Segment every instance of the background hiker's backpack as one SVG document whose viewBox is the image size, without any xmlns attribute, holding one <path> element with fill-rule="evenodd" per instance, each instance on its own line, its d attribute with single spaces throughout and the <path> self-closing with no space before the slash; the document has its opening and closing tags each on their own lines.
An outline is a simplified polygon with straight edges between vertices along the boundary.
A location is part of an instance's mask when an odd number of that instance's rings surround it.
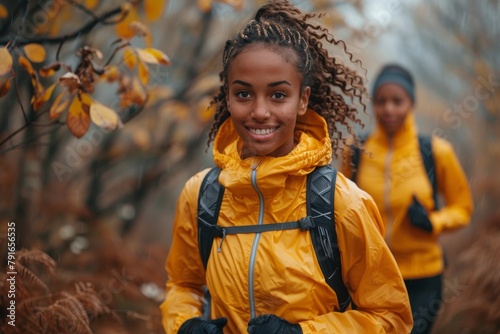
<svg viewBox="0 0 500 334">
<path fill-rule="evenodd" d="M 243 233 L 262 233 L 268 231 L 299 228 L 303 230 L 309 230 L 317 258 L 327 283 L 336 292 L 341 312 L 345 311 L 351 303 L 351 298 L 342 280 L 340 252 L 338 247 L 333 210 L 336 174 L 336 170 L 328 164 L 327 166 L 318 167 L 307 177 L 307 216 L 299 221 L 267 224 L 225 227 L 218 226 L 217 221 L 224 190 L 218 181 L 220 170 L 217 166 L 210 170 L 201 184 L 198 203 L 198 237 L 199 249 L 203 264 L 206 267 L 213 243 L 215 237 L 220 238 L 219 248 L 225 237 L 229 235 Z"/>
<path fill-rule="evenodd" d="M 420 135 L 419 133 L 418 138 L 420 151 L 423 163 L 433 191 L 433 196 L 436 210 L 439 207 L 438 202 L 437 177 L 436 179 L 434 160 L 432 146 L 432 138 L 429 136 Z M 360 148 L 357 146 L 353 146 L 351 149 L 351 157 L 352 173 L 351 180 L 356 183 L 357 179 L 357 172 L 359 167 L 360 159 Z M 367 138 L 366 134 L 365 136 L 361 136 L 360 141 L 362 145 L 365 142 Z"/>
</svg>

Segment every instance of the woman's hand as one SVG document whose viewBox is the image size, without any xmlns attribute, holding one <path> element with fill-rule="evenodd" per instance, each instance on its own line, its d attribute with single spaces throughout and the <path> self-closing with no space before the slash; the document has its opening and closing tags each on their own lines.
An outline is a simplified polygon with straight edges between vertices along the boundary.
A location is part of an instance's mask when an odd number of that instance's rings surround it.
<svg viewBox="0 0 500 334">
<path fill-rule="evenodd" d="M 248 325 L 248 333 L 253 334 L 302 334 L 302 330 L 300 324 L 293 324 L 275 315 L 271 314 L 266 314 L 257 317 L 251 320 Z"/>
<path fill-rule="evenodd" d="M 223 328 L 227 323 L 227 318 L 222 317 L 212 320 L 204 320 L 200 318 L 193 318 L 189 319 L 183 323 L 178 332 L 180 334 L 223 334 Z"/>
</svg>

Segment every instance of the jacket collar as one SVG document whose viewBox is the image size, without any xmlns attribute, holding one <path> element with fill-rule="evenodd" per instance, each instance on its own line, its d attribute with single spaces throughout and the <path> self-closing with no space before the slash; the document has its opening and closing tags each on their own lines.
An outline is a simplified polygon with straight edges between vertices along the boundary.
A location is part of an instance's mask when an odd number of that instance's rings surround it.
<svg viewBox="0 0 500 334">
<path fill-rule="evenodd" d="M 373 138 L 387 146 L 391 143 L 394 149 L 400 148 L 408 144 L 413 142 L 416 137 L 418 132 L 413 111 L 410 111 L 407 116 L 403 124 L 402 128 L 395 133 L 391 136 L 385 131 L 381 125 L 377 121 L 373 134 Z"/>
<path fill-rule="evenodd" d="M 222 169 L 219 180 L 224 187 L 238 194 L 244 194 L 248 192 L 255 194 L 250 178 L 251 170 L 255 169 L 257 173 L 257 184 L 264 195 L 274 195 L 285 187 L 287 177 L 305 175 L 311 172 L 315 167 L 331 163 L 332 150 L 326 122 L 323 118 L 312 110 L 308 110 L 303 116 L 298 117 L 295 129 L 295 147 L 287 156 L 275 157 L 260 156 L 241 159 L 240 154 L 242 143 L 234 128 L 230 117 L 222 124 L 214 140 L 213 154 L 216 165 Z"/>
</svg>

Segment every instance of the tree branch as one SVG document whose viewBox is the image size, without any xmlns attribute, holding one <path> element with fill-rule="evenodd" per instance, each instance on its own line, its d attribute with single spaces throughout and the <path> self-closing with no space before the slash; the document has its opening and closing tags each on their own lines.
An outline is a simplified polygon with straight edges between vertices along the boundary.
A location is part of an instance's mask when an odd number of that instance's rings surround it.
<svg viewBox="0 0 500 334">
<path fill-rule="evenodd" d="M 57 37 L 46 37 L 42 36 L 36 37 L 29 39 L 22 39 L 17 42 L 16 45 L 25 45 L 30 43 L 47 44 L 56 44 L 64 42 L 75 38 L 83 34 L 87 34 L 98 24 L 103 22 L 107 19 L 122 13 L 121 6 L 112 10 L 93 20 L 78 30 L 72 33 L 65 35 Z M 6 45 L 9 43 L 9 39 L 0 39 L 0 45 Z"/>
</svg>

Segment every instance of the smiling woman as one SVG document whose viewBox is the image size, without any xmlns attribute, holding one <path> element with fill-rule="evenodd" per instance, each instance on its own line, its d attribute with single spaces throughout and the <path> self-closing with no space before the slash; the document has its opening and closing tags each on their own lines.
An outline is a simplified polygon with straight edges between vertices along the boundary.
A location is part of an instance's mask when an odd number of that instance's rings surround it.
<svg viewBox="0 0 500 334">
<path fill-rule="evenodd" d="M 302 88 L 303 77 L 295 68 L 294 63 L 288 61 L 279 53 L 280 49 L 271 49 L 261 42 L 248 47 L 233 60 L 228 77 L 229 84 L 227 102 L 233 124 L 242 141 L 241 157 L 245 159 L 251 156 L 270 156 L 277 157 L 287 155 L 294 147 L 294 133 L 297 117 L 306 113 L 310 92 L 310 87 Z"/>
<path fill-rule="evenodd" d="M 328 54 L 322 42 L 343 45 L 314 21 L 315 14 L 305 14 L 287 1 L 273 1 L 259 9 L 254 18 L 234 38 L 227 41 L 223 55 L 222 86 L 212 102 L 217 108 L 209 139 L 217 168 L 201 171 L 188 180 L 178 200 L 171 248 L 166 263 L 168 277 L 165 301 L 161 306 L 166 333 L 247 333 L 253 334 L 346 333 L 409 333 L 412 321 L 407 293 L 396 263 L 382 237 L 383 229 L 379 213 L 371 197 L 330 166 L 332 153 L 338 154 L 338 142 L 345 142 L 337 126 L 346 126 L 351 133 L 350 123 L 358 123 L 357 109 L 345 101 L 353 98 L 363 104 L 363 79 Z M 210 293 L 209 308 L 204 310 L 204 286 Z M 315 205 L 322 202 L 321 210 Z"/>
</svg>

